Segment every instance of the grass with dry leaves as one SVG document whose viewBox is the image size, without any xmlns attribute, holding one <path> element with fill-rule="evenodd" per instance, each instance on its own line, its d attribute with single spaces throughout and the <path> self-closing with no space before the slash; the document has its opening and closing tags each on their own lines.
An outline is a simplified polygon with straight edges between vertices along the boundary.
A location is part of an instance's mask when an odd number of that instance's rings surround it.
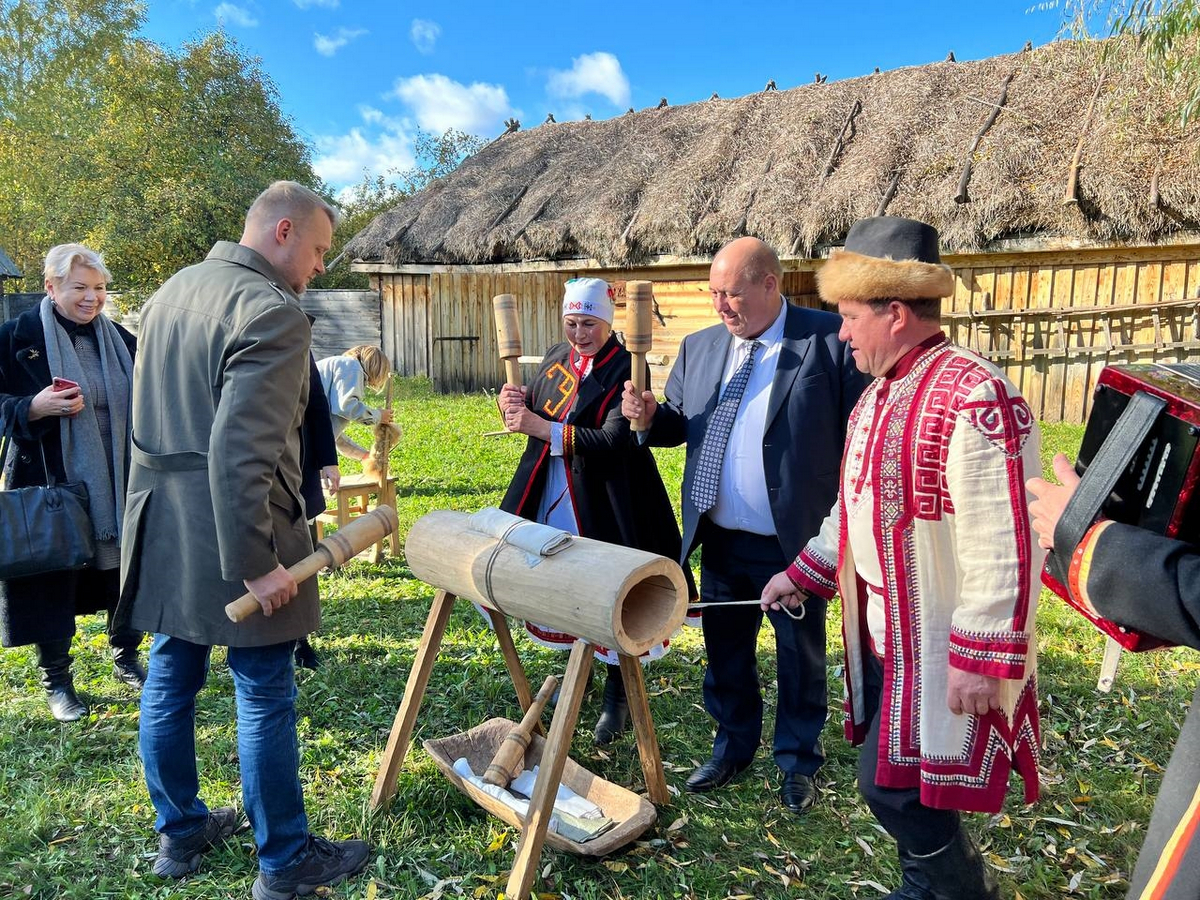
<svg viewBox="0 0 1200 900">
<path fill-rule="evenodd" d="M 406 682 L 432 592 L 413 578 L 401 557 L 375 567 L 360 561 L 321 579 L 326 623 L 315 641 L 324 666 L 298 675 L 302 772 L 312 829 L 329 835 L 366 837 L 375 849 L 366 874 L 329 892 L 339 898 L 493 898 L 503 891 L 518 835 L 452 789 L 420 747 L 420 740 L 460 732 L 494 715 L 520 716 L 493 637 L 465 601 L 453 613 L 394 804 L 380 816 L 369 813 L 368 800 L 381 753 Z M 673 800 L 649 831 L 624 852 L 596 862 L 546 850 L 535 890 L 542 898 L 878 898 L 899 881 L 894 848 L 856 795 L 854 750 L 842 740 L 839 707 L 840 623 L 835 610 L 829 623 L 830 711 L 821 803 L 803 819 L 788 814 L 776 802 L 779 777 L 766 745 L 752 768 L 726 789 L 705 796 L 682 793 L 684 778 L 709 752 L 712 726 L 700 699 L 704 654 L 698 630 L 686 629 L 645 673 Z M 1057 600 L 1045 594 L 1039 617 L 1043 798 L 1036 806 L 1021 806 L 1014 791 L 1003 814 L 968 818 L 1009 897 L 1121 898 L 1161 776 L 1196 682 L 1197 655 L 1183 650 L 1125 657 L 1114 693 L 1098 695 L 1094 686 L 1104 643 L 1095 631 Z M 52 722 L 43 703 L 30 647 L 0 653 L 0 897 L 77 898 L 244 898 L 256 873 L 251 839 L 245 831 L 208 855 L 197 876 L 166 884 L 148 872 L 157 841 L 136 753 L 137 696 L 111 679 L 100 619 L 83 618 L 75 648 L 77 683 L 92 705 L 92 717 L 69 727 Z M 402 529 L 430 508 L 474 509 L 497 502 L 520 452 L 519 438 L 479 436 L 498 425 L 494 404 L 485 396 L 438 397 L 422 382 L 401 382 L 397 417 L 406 432 L 392 459 L 400 478 Z M 217 650 L 209 685 L 199 698 L 198 727 L 203 796 L 213 805 L 240 803 L 231 679 Z M 635 747 L 628 735 L 605 752 L 592 746 L 589 733 L 600 708 L 597 688 L 586 699 L 572 753 L 574 760 L 614 782 L 637 788 L 642 780 Z M 564 657 L 518 640 L 532 682 L 563 669 Z M 1078 445 L 1079 428 L 1046 427 L 1044 454 Z M 763 634 L 760 671 L 772 712 L 774 667 L 769 632 Z M 677 494 L 683 455 L 677 449 L 658 455 L 670 491 Z"/>
</svg>

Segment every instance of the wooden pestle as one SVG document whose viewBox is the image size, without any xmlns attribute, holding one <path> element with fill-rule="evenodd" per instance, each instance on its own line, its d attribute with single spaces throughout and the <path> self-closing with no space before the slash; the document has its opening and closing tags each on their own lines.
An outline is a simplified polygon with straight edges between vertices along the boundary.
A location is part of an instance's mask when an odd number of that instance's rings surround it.
<svg viewBox="0 0 1200 900">
<path fill-rule="evenodd" d="M 546 704 L 552 696 L 558 684 L 557 679 L 552 675 L 547 677 L 519 724 L 510 730 L 500 745 L 482 777 L 485 782 L 501 787 L 507 787 L 523 765 L 525 753 L 530 743 L 532 733 Z"/>
<path fill-rule="evenodd" d="M 635 391 L 639 396 L 647 389 L 646 380 L 646 355 L 653 347 L 653 284 L 649 281 L 631 281 L 626 283 L 626 311 L 625 344 L 632 357 L 631 378 Z M 631 422 L 631 431 L 638 432 L 645 430 L 645 424 L 640 419 Z"/>
<path fill-rule="evenodd" d="M 308 579 L 324 568 L 336 568 L 398 528 L 397 514 L 390 506 L 380 505 L 368 513 L 359 516 L 318 543 L 313 553 L 291 566 L 287 570 L 299 583 Z M 225 611 L 228 618 L 237 624 L 262 608 L 252 593 L 248 592 L 240 598 L 226 605 Z"/>
<path fill-rule="evenodd" d="M 518 358 L 522 355 L 522 346 L 516 298 L 511 294 L 501 294 L 494 297 L 493 302 L 497 340 L 498 353 L 504 363 L 506 383 L 521 386 L 522 380 Z"/>
</svg>

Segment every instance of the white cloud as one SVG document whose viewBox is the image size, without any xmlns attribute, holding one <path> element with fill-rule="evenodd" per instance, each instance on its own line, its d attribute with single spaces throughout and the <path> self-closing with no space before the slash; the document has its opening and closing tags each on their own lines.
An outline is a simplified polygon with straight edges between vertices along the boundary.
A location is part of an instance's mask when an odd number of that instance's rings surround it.
<svg viewBox="0 0 1200 900">
<path fill-rule="evenodd" d="M 386 97 L 400 99 L 411 108 L 420 127 L 436 134 L 451 128 L 486 137 L 498 134 L 506 117 L 515 114 L 503 86 L 476 82 L 466 86 L 439 73 L 402 78 L 396 81 L 392 92 Z"/>
<path fill-rule="evenodd" d="M 330 9 L 334 9 L 338 8 L 340 0 L 292 0 L 299 9 L 307 9 L 311 7 L 320 7 Z"/>
<path fill-rule="evenodd" d="M 608 99 L 614 106 L 625 107 L 629 105 L 630 95 L 630 85 L 617 57 L 607 52 L 597 52 L 573 58 L 571 70 L 552 71 L 547 82 L 547 92 L 555 97 L 576 98 L 591 93 L 598 94 Z"/>
<path fill-rule="evenodd" d="M 258 20 L 246 9 L 231 3 L 222 2 L 213 10 L 213 14 L 219 23 L 229 23 L 247 28 L 252 28 L 258 26 Z"/>
<path fill-rule="evenodd" d="M 433 52 L 437 40 L 441 33 L 441 28 L 436 22 L 422 19 L 414 19 L 411 24 L 410 35 L 412 42 L 418 51 L 423 54 L 429 54 Z"/>
<path fill-rule="evenodd" d="M 342 27 L 338 29 L 336 35 L 329 36 L 314 32 L 314 49 L 323 56 L 332 57 L 341 48 L 354 39 L 367 33 L 366 29 L 350 29 Z"/>
<path fill-rule="evenodd" d="M 364 172 L 387 177 L 391 172 L 406 170 L 415 164 L 412 141 L 402 123 L 391 119 L 374 109 L 360 108 L 363 126 L 353 128 L 344 135 L 319 135 L 314 139 L 317 155 L 313 165 L 318 176 L 335 188 L 343 189 L 355 185 L 362 179 Z"/>
</svg>

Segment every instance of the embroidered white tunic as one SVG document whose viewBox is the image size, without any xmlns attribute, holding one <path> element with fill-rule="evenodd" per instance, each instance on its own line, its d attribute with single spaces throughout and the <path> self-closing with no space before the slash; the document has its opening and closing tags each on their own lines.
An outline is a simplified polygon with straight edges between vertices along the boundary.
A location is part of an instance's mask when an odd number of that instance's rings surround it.
<svg viewBox="0 0 1200 900">
<path fill-rule="evenodd" d="M 846 664 L 845 731 L 854 744 L 864 740 L 868 725 L 862 699 L 865 660 L 873 642 L 884 664 L 877 784 L 886 787 L 920 789 L 922 804 L 935 808 L 998 812 L 1013 768 L 1024 778 L 1026 803 L 1036 799 L 1039 738 L 1036 692 L 1036 646 L 1032 632 L 1044 553 L 1037 546 L 1028 521 L 1025 478 L 1040 473 L 1039 432 L 1026 402 L 996 367 L 968 351 L 943 342 L 920 355 L 907 373 L 891 382 L 878 378 L 864 393 L 850 417 L 839 498 L 828 518 L 788 571 L 798 585 L 826 598 L 841 593 Z M 950 667 L 1001 678 L 1001 709 L 983 716 L 951 714 L 947 704 L 947 680 Z M 870 515 L 872 541 L 863 541 L 861 515 Z M 867 591 L 863 576 L 878 578 L 877 591 Z M 858 562 L 864 543 L 875 558 Z"/>
</svg>

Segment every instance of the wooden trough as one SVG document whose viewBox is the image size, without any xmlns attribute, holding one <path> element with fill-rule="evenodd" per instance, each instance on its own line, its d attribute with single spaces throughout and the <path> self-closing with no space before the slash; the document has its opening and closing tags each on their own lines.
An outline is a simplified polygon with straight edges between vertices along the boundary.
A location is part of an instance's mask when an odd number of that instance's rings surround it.
<svg viewBox="0 0 1200 900">
<path fill-rule="evenodd" d="M 580 843 L 548 830 L 544 841 L 556 849 L 574 854 L 595 857 L 605 856 L 638 838 L 657 819 L 657 810 L 649 801 L 627 789 L 601 778 L 568 758 L 564 764 L 561 782 L 580 796 L 592 801 L 617 823 L 612 829 L 587 842 Z M 512 809 L 464 779 L 453 768 L 454 761 L 465 757 L 474 772 L 482 772 L 492 759 L 501 743 L 515 723 L 505 718 L 493 718 L 463 733 L 422 742 L 424 747 L 440 770 L 452 784 L 493 815 L 519 829 L 524 825 L 519 815 Z M 535 734 L 525 757 L 526 769 L 540 764 L 545 750 L 545 740 Z"/>
</svg>

